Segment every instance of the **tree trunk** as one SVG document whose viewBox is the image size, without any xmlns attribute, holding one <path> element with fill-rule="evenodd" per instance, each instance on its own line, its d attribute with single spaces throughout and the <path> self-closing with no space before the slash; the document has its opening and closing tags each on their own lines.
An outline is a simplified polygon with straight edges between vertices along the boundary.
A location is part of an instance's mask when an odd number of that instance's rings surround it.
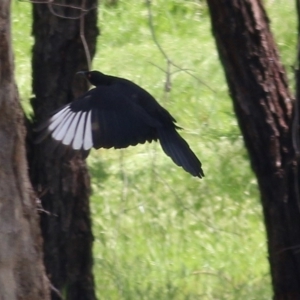
<svg viewBox="0 0 300 300">
<path fill-rule="evenodd" d="M 294 146 L 296 150 L 296 154 L 298 159 L 298 164 L 300 160 L 300 0 L 296 0 L 297 13 L 298 19 L 298 31 L 297 60 L 297 69 L 295 75 L 296 73 L 296 97 L 294 117 L 293 123 L 294 137 Z"/>
<path fill-rule="evenodd" d="M 42 241 L 40 229 L 38 224 L 39 220 L 37 213 L 35 197 L 28 176 L 24 141 L 25 137 L 24 119 L 20 105 L 17 88 L 15 84 L 12 48 L 11 42 L 10 11 L 10 0 L 1 0 L 0 6 L 0 120 L 0 233 L 0 300 L 26 299 L 31 300 L 49 299 L 49 285 L 45 273 L 42 254 Z"/>
<path fill-rule="evenodd" d="M 93 240 L 89 205 L 90 185 L 90 179 L 85 162 L 78 153 L 70 159 L 66 155 L 58 156 L 51 150 L 46 142 L 39 145 L 32 145 L 32 139 L 29 135 L 28 159 L 30 163 L 30 172 L 33 185 L 40 195 L 44 212 L 41 217 L 41 224 L 44 240 L 44 250 L 46 270 L 53 287 L 69 299 L 83 299 L 88 300 L 96 298 L 95 294 L 92 267 L 92 244 Z M 35 96 L 32 100 L 32 104 L 36 121 L 41 122 L 49 117 L 49 113 L 67 103 L 87 90 L 88 84 L 81 78 L 74 77 L 77 71 L 88 69 L 86 56 L 80 34 L 80 21 L 77 17 L 81 12 L 73 6 L 82 7 L 81 0 L 66 0 L 63 5 L 70 5 L 74 8 L 46 4 L 33 4 L 33 34 L 35 39 L 32 62 L 33 72 L 33 92 Z M 92 57 L 95 52 L 96 38 L 98 34 L 97 23 L 97 9 L 92 9 L 84 16 L 85 38 Z M 57 292 L 52 291 L 52 299 L 61 299 Z M 88 1 L 89 7 L 97 5 L 97 0 Z"/>
<path fill-rule="evenodd" d="M 249 154 L 252 167 L 257 177 L 261 198 L 267 235 L 269 258 L 274 295 L 274 299 L 300 299 L 300 258 L 299 254 L 300 236 L 299 189 L 299 166 L 297 162 L 293 141 L 293 130 L 294 102 L 288 88 L 285 72 L 279 58 L 278 52 L 271 33 L 267 16 L 260 0 L 207 0 L 211 16 L 212 29 L 232 98 L 236 114 Z"/>
</svg>

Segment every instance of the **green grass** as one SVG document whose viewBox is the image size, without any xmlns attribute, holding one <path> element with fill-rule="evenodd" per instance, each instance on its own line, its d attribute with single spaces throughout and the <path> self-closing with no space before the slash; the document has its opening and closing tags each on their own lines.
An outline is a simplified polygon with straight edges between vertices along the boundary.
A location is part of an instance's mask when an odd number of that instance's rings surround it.
<svg viewBox="0 0 300 300">
<path fill-rule="evenodd" d="M 153 15 L 156 34 L 160 44 L 173 62 L 194 75 L 193 77 L 183 71 L 174 73 L 172 80 L 172 90 L 168 95 L 164 91 L 165 75 L 160 68 L 166 69 L 166 62 L 153 41 L 148 27 L 147 8 L 142 1 L 121 1 L 115 6 L 101 6 L 99 13 L 99 23 L 102 34 L 98 40 L 98 50 L 92 66 L 107 73 L 131 79 L 151 92 L 176 118 L 179 124 L 186 129 L 181 133 L 202 161 L 206 177 L 202 180 L 195 179 L 173 164 L 157 144 L 147 144 L 122 150 L 104 150 L 94 151 L 88 160 L 92 176 L 93 194 L 91 201 L 95 241 L 94 245 L 95 277 L 99 299 L 256 299 L 271 299 L 271 290 L 264 229 L 256 182 L 251 170 L 238 126 L 235 118 L 210 28 L 210 22 L 206 6 L 200 1 L 166 0 L 153 1 Z M 16 62 L 16 75 L 24 109 L 30 110 L 27 100 L 30 96 L 30 48 L 33 41 L 30 37 L 30 8 L 28 3 L 14 3 L 13 27 Z M 293 0 L 278 0 L 266 5 L 273 23 L 271 24 L 291 80 L 292 74 L 290 66 L 294 64 L 296 31 Z"/>
</svg>

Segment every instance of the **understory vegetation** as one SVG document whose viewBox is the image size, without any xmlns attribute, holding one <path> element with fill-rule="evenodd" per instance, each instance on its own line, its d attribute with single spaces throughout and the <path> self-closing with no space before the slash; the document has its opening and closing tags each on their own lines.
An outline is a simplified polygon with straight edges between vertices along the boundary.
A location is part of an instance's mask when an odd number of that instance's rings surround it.
<svg viewBox="0 0 300 300">
<path fill-rule="evenodd" d="M 165 0 L 153 1 L 152 12 L 154 30 L 158 41 L 172 62 L 171 92 L 164 92 L 167 63 L 153 39 L 148 20 L 148 9 L 144 2 L 119 0 L 116 6 L 107 1 L 99 8 L 99 26 L 101 30 L 92 67 L 105 73 L 127 78 L 144 87 L 175 117 L 179 125 L 184 128 L 181 133 L 202 162 L 205 176 L 202 180 L 192 177 L 174 164 L 163 152 L 158 143 L 140 145 L 122 150 L 94 150 L 88 159 L 92 180 L 93 193 L 91 199 L 94 238 L 94 269 L 98 299 L 164 299 L 270 299 L 272 295 L 267 254 L 265 233 L 258 190 L 233 110 L 222 67 L 219 61 L 210 27 L 210 21 L 207 7 L 203 1 Z M 31 49 L 33 41 L 31 34 L 31 8 L 28 2 L 13 2 L 13 31 L 16 77 L 23 107 L 29 116 L 31 112 L 29 101 L 31 94 Z M 294 0 L 273 0 L 265 3 L 271 21 L 271 25 L 292 85 L 292 68 L 295 57 L 297 31 Z"/>
</svg>

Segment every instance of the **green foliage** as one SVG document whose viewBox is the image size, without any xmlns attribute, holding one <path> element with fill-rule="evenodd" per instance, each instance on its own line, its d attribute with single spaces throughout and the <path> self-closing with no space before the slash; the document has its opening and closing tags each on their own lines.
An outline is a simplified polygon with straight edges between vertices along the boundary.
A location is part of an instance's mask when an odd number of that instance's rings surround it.
<svg viewBox="0 0 300 300">
<path fill-rule="evenodd" d="M 13 49 L 15 57 L 15 75 L 20 95 L 22 105 L 25 111 L 28 115 L 32 110 L 29 103 L 29 99 L 31 96 L 31 50 L 33 42 L 33 39 L 31 35 L 31 7 L 29 4 L 15 1 L 13 3 L 13 13 L 12 20 L 13 32 L 12 36 L 13 42 Z"/>
<path fill-rule="evenodd" d="M 233 112 L 222 70 L 211 33 L 208 11 L 203 1 L 168 0 L 152 0 L 152 6 L 154 27 L 158 41 L 173 62 L 190 73 L 172 67 L 172 91 L 168 94 L 164 93 L 165 75 L 161 69 L 166 69 L 166 62 L 153 41 L 148 24 L 148 11 L 144 1 L 118 1 L 113 6 L 109 0 L 99 9 L 99 19 L 101 31 L 93 67 L 106 73 L 128 78 L 147 89 L 172 113 L 183 128 L 182 134 L 202 161 L 206 177 L 202 180 L 195 179 L 176 166 L 165 155 L 158 144 L 147 144 L 120 150 L 94 150 L 88 160 L 92 176 L 93 195 L 91 201 L 95 237 L 94 254 L 96 283 L 99 299 L 271 299 L 271 291 L 264 229 L 256 182 L 251 170 L 240 132 Z M 14 7 L 13 26 L 17 81 L 23 101 L 23 106 L 28 110 L 28 99 L 30 95 L 30 49 L 33 41 L 30 35 L 30 8 L 28 3 L 16 3 Z M 288 66 L 293 65 L 296 33 L 296 28 L 292 1 L 278 0 L 267 5 L 284 63 Z M 287 68 L 291 79 L 291 69 Z"/>
</svg>

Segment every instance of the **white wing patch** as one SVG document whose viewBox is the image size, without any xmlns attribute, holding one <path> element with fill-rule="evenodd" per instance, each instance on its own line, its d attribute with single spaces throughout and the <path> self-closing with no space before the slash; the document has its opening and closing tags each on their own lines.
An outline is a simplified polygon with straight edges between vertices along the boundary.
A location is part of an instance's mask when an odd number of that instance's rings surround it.
<svg viewBox="0 0 300 300">
<path fill-rule="evenodd" d="M 91 120 L 91 111 L 89 111 L 88 114 L 86 122 L 84 137 L 83 148 L 84 150 L 88 150 L 88 149 L 92 148 L 93 144 L 92 137 Z"/>
<path fill-rule="evenodd" d="M 56 128 L 53 132 L 52 134 L 53 138 L 59 141 L 61 141 L 65 136 L 68 129 L 68 127 L 73 118 L 74 118 L 75 114 L 73 112 L 69 111 L 69 112 L 66 116 L 63 122 L 61 122 L 61 125 Z"/>
<path fill-rule="evenodd" d="M 75 133 L 75 135 L 72 146 L 75 150 L 81 149 L 83 142 L 83 134 L 85 123 L 86 112 L 83 112 L 80 117 L 80 119 L 78 123 L 77 129 Z"/>
<path fill-rule="evenodd" d="M 49 130 L 52 131 L 57 127 L 67 114 L 69 110 L 70 109 L 66 110 L 68 109 L 63 109 L 63 111 L 60 111 L 50 119 L 51 125 L 49 126 Z M 69 108 L 68 106 L 67 108 Z"/>
<path fill-rule="evenodd" d="M 83 112 L 79 111 L 77 112 L 73 112 L 68 105 L 50 118 L 50 124 L 48 129 L 51 133 L 52 138 L 58 141 L 60 141 L 65 145 L 69 145 L 75 150 L 83 149 L 88 151 L 93 145 L 92 135 L 91 120 L 91 111 L 87 111 Z"/>
<path fill-rule="evenodd" d="M 77 126 L 79 117 L 80 117 L 81 112 L 77 112 L 79 113 L 76 113 L 74 118 L 72 120 L 70 125 L 62 142 L 62 143 L 66 145 L 70 145 L 74 138 L 75 133 Z"/>
<path fill-rule="evenodd" d="M 63 109 L 59 111 L 54 115 L 51 117 L 51 121 L 54 121 L 56 119 L 67 110 L 70 111 L 69 106 L 69 105 L 63 108 Z"/>
</svg>

